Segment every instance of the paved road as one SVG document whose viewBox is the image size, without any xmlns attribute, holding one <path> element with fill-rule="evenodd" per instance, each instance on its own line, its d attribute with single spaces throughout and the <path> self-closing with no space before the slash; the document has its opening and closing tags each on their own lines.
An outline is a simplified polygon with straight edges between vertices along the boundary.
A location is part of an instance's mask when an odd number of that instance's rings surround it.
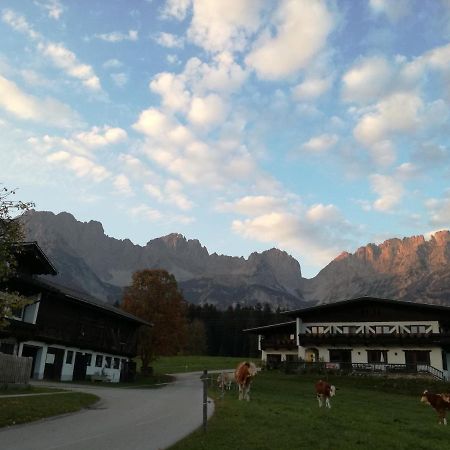
<svg viewBox="0 0 450 450">
<path fill-rule="evenodd" d="M 11 450 L 156 450 L 166 448 L 192 432 L 202 424 L 202 386 L 199 373 L 178 375 L 175 383 L 159 389 L 123 389 L 92 386 L 70 386 L 72 388 L 98 395 L 102 399 L 93 408 L 62 416 L 0 430 L 0 449 Z M 214 407 L 212 401 L 208 406 L 208 416 L 212 415 Z"/>
</svg>

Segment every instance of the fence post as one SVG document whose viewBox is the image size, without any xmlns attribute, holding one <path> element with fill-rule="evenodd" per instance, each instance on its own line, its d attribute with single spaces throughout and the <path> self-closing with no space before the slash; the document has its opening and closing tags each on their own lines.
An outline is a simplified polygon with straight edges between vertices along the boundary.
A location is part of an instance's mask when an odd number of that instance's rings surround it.
<svg viewBox="0 0 450 450">
<path fill-rule="evenodd" d="M 208 378 L 207 370 L 205 369 L 201 378 L 202 378 L 203 382 L 203 431 L 206 432 L 207 426 L 207 392 L 208 386 L 207 388 Z"/>
</svg>

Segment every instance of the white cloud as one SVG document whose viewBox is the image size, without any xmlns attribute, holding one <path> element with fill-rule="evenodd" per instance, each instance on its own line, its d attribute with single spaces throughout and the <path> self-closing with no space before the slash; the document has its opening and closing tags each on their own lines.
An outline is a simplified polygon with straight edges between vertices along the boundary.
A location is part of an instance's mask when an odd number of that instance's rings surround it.
<svg viewBox="0 0 450 450">
<path fill-rule="evenodd" d="M 187 116 L 190 122 L 201 127 L 206 127 L 223 122 L 226 117 L 228 108 L 227 106 L 219 96 L 215 94 L 211 94 L 205 97 L 193 97 L 190 108 Z"/>
<path fill-rule="evenodd" d="M 163 7 L 161 11 L 161 17 L 166 19 L 171 18 L 177 19 L 177 20 L 181 21 L 185 19 L 188 10 L 192 3 L 192 0 L 167 0 Z"/>
<path fill-rule="evenodd" d="M 128 33 L 124 33 L 116 31 L 108 33 L 99 34 L 95 34 L 94 37 L 101 40 L 111 43 L 113 43 L 125 41 L 137 41 L 138 39 L 138 31 L 136 30 L 129 30 Z"/>
<path fill-rule="evenodd" d="M 18 118 L 24 120 L 30 120 L 36 122 L 48 124 L 62 128 L 69 128 L 80 126 L 80 116 L 68 106 L 55 99 L 47 97 L 45 98 L 39 98 L 24 92 L 13 82 L 5 78 L 0 75 L 0 106 L 8 112 Z"/>
<path fill-rule="evenodd" d="M 178 76 L 167 72 L 163 72 L 156 75 L 150 83 L 149 88 L 154 92 L 159 94 L 162 98 L 162 102 L 163 106 L 175 111 L 187 111 L 190 100 L 190 94 L 186 87 L 183 76 Z"/>
<path fill-rule="evenodd" d="M 108 60 L 103 63 L 103 67 L 106 69 L 115 69 L 119 68 L 123 66 L 123 63 L 117 59 L 113 58 Z"/>
<path fill-rule="evenodd" d="M 257 216 L 262 215 L 269 211 L 271 212 L 282 211 L 287 205 L 285 199 L 278 197 L 263 195 L 258 195 L 256 196 L 245 196 L 233 202 L 223 202 L 217 206 L 217 210 L 223 212 L 233 212 L 241 215 L 250 216 Z"/>
<path fill-rule="evenodd" d="M 104 167 L 83 156 L 76 155 L 72 155 L 68 152 L 64 151 L 60 151 L 47 155 L 46 160 L 51 163 L 59 164 L 72 171 L 78 178 L 88 178 L 97 183 L 103 181 L 110 176 L 109 171 Z"/>
<path fill-rule="evenodd" d="M 331 78 L 308 78 L 301 83 L 297 85 L 292 89 L 293 95 L 296 100 L 310 100 L 315 99 L 320 96 L 324 94 L 331 86 Z"/>
<path fill-rule="evenodd" d="M 123 174 L 120 174 L 115 177 L 114 178 L 113 184 L 118 193 L 125 196 L 131 196 L 133 195 L 133 191 L 131 187 L 130 182 L 127 176 Z"/>
<path fill-rule="evenodd" d="M 322 135 L 314 137 L 302 145 L 302 148 L 307 151 L 316 153 L 323 152 L 334 146 L 338 141 L 338 136 L 333 134 L 334 135 L 326 134 L 322 134 Z"/>
<path fill-rule="evenodd" d="M 163 215 L 158 211 L 144 204 L 140 204 L 140 205 L 134 207 L 129 210 L 130 214 L 134 217 L 142 217 L 147 220 L 151 222 L 154 222 L 159 220 L 162 219 Z"/>
<path fill-rule="evenodd" d="M 93 69 L 90 65 L 80 63 L 75 54 L 66 48 L 62 44 L 50 43 L 46 44 L 40 43 L 37 48 L 42 52 L 42 54 L 50 59 L 55 66 L 65 71 L 70 76 L 79 80 L 89 89 L 95 91 L 101 90 L 100 81 Z"/>
<path fill-rule="evenodd" d="M 401 201 L 404 195 L 404 189 L 401 183 L 393 177 L 379 174 L 374 174 L 370 176 L 370 181 L 372 189 L 379 197 L 373 204 L 374 209 L 384 212 L 392 211 Z"/>
<path fill-rule="evenodd" d="M 173 34 L 165 32 L 160 32 L 158 35 L 154 36 L 154 40 L 160 45 L 164 47 L 171 48 L 182 48 L 184 45 L 184 40 L 183 38 Z"/>
<path fill-rule="evenodd" d="M 385 14 L 391 22 L 396 23 L 400 19 L 404 17 L 412 11 L 412 6 L 410 0 L 370 0 L 369 3 L 372 10 L 375 14 Z"/>
<path fill-rule="evenodd" d="M 343 98 L 348 101 L 357 102 L 367 102 L 371 100 L 376 99 L 385 94 L 390 85 L 393 75 L 393 71 L 387 61 L 382 57 L 370 57 L 362 60 L 357 63 L 347 72 L 343 75 Z"/>
<path fill-rule="evenodd" d="M 35 0 L 35 3 L 39 6 L 43 8 L 48 12 L 48 16 L 53 19 L 58 20 L 59 20 L 64 10 L 62 5 L 60 1 L 59 0 L 37 1 Z"/>
<path fill-rule="evenodd" d="M 116 86 L 121 87 L 125 86 L 128 82 L 128 75 L 125 73 L 112 73 L 111 75 L 110 73 L 111 80 L 112 79 Z"/>
<path fill-rule="evenodd" d="M 375 105 L 372 111 L 368 112 L 362 116 L 354 130 L 354 135 L 358 141 L 367 146 L 369 146 L 386 139 L 390 134 L 398 132 L 407 132 L 414 131 L 420 123 L 420 119 L 419 114 L 423 105 L 421 98 L 417 94 L 409 92 L 397 92 L 385 98 Z"/>
<path fill-rule="evenodd" d="M 96 148 L 118 143 L 127 139 L 127 135 L 126 131 L 120 128 L 116 127 L 111 127 L 106 125 L 102 128 L 96 127 L 92 127 L 91 131 L 77 133 L 75 136 L 76 139 L 84 145 L 90 148 Z"/>
<path fill-rule="evenodd" d="M 396 158 L 396 152 L 394 146 L 390 140 L 383 140 L 372 145 L 369 149 L 372 158 L 377 165 L 382 166 L 390 166 L 395 162 Z"/>
<path fill-rule="evenodd" d="M 435 198 L 431 198 L 426 201 L 425 205 L 429 212 L 429 221 L 432 226 L 440 227 L 441 226 L 448 228 L 450 227 L 450 191 L 446 191 L 443 197 L 439 199 Z"/>
<path fill-rule="evenodd" d="M 211 52 L 215 52 L 243 50 L 246 45 L 248 37 L 257 30 L 260 22 L 260 11 L 263 4 L 258 0 L 194 0 L 193 7 L 193 15 L 191 23 L 187 33 L 188 38 L 197 45 Z"/>
<path fill-rule="evenodd" d="M 176 180 L 171 179 L 166 182 L 165 187 L 165 196 L 167 201 L 175 205 L 180 209 L 184 211 L 189 210 L 193 207 L 193 203 L 183 194 L 183 187 L 181 183 Z"/>
<path fill-rule="evenodd" d="M 24 17 L 20 15 L 9 9 L 2 10 L 2 21 L 7 24 L 15 30 L 26 35 L 33 40 L 38 40 L 42 38 L 41 34 L 35 31 L 31 25 L 27 21 Z"/>
<path fill-rule="evenodd" d="M 286 0 L 281 2 L 275 13 L 273 21 L 268 28 L 256 42 L 253 49 L 247 56 L 245 60 L 247 64 L 255 70 L 260 78 L 267 79 L 277 79 L 284 78 L 293 74 L 304 68 L 325 45 L 327 37 L 332 30 L 335 22 L 324 1 L 318 0 Z M 270 31 L 273 25 L 276 29 L 274 37 Z"/>
</svg>

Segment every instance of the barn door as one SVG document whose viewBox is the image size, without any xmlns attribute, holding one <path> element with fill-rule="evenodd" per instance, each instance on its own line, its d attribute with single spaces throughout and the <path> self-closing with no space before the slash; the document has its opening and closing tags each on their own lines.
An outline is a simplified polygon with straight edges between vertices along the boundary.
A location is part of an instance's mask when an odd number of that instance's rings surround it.
<svg viewBox="0 0 450 450">
<path fill-rule="evenodd" d="M 59 348 L 49 347 L 47 351 L 45 367 L 44 372 L 44 378 L 52 380 L 57 380 L 57 381 L 61 380 L 61 375 L 62 371 L 64 354 L 64 350 Z"/>
<path fill-rule="evenodd" d="M 82 381 L 86 379 L 87 364 L 88 356 L 80 352 L 76 352 L 74 365 L 73 376 L 73 381 Z"/>
</svg>

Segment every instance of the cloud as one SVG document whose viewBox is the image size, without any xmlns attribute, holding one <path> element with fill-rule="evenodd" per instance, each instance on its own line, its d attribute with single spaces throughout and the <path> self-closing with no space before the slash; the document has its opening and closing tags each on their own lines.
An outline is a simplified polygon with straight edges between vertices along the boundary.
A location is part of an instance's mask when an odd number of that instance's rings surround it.
<svg viewBox="0 0 450 450">
<path fill-rule="evenodd" d="M 35 0 L 35 4 L 44 9 L 48 12 L 48 17 L 49 17 L 55 20 L 59 20 L 64 10 L 62 5 L 59 0 L 57 0 L 39 1 Z"/>
<path fill-rule="evenodd" d="M 255 43 L 252 51 L 246 56 L 245 63 L 256 71 L 260 78 L 272 80 L 285 78 L 306 67 L 325 45 L 326 40 L 334 25 L 334 21 L 324 2 L 320 0 L 286 0 L 281 2 L 274 14 L 273 20 Z M 273 36 L 271 31 L 273 26 L 276 30 Z"/>
<path fill-rule="evenodd" d="M 2 20 L 10 26 L 16 31 L 26 34 L 31 39 L 37 42 L 37 49 L 46 57 L 52 61 L 55 66 L 65 71 L 68 75 L 81 81 L 84 86 L 93 91 L 101 91 L 100 81 L 93 69 L 90 65 L 84 64 L 79 62 L 75 54 L 63 46 L 63 44 L 46 41 L 40 33 L 35 32 L 31 26 L 24 17 L 17 14 L 11 10 L 4 10 L 2 13 Z"/>
<path fill-rule="evenodd" d="M 134 194 L 129 180 L 127 176 L 123 174 L 118 174 L 114 179 L 113 184 L 117 192 L 125 196 L 131 196 Z"/>
<path fill-rule="evenodd" d="M 323 152 L 329 149 L 335 145 L 338 141 L 338 136 L 334 134 L 333 135 L 327 134 L 322 134 L 322 135 L 314 137 L 302 145 L 302 148 L 310 152 L 317 153 Z"/>
<path fill-rule="evenodd" d="M 161 18 L 168 19 L 172 18 L 181 21 L 185 19 L 188 10 L 192 3 L 192 0 L 167 0 L 162 9 L 160 13 Z"/>
<path fill-rule="evenodd" d="M 184 76 L 180 76 L 167 72 L 163 72 L 156 75 L 150 83 L 149 86 L 150 90 L 158 94 L 162 97 L 162 105 L 174 111 L 187 111 L 190 100 L 190 94 L 186 87 L 185 78 Z"/>
<path fill-rule="evenodd" d="M 81 121 L 79 115 L 68 106 L 55 99 L 47 97 L 45 98 L 39 98 L 24 92 L 13 82 L 5 78 L 0 75 L 0 106 L 8 112 L 18 118 L 24 120 L 30 120 L 35 122 L 49 124 L 61 128 L 71 128 L 81 126 Z"/>
<path fill-rule="evenodd" d="M 211 94 L 205 97 L 193 97 L 187 117 L 191 123 L 203 127 L 207 127 L 224 121 L 226 117 L 228 108 L 222 99 L 216 94 Z"/>
<path fill-rule="evenodd" d="M 297 100 L 313 100 L 322 95 L 330 88 L 332 83 L 330 78 L 308 78 L 293 88 L 292 89 L 293 96 Z"/>
<path fill-rule="evenodd" d="M 263 3 L 258 0 L 194 0 L 192 21 L 187 32 L 188 40 L 210 52 L 235 51 L 242 51 L 245 47 L 249 36 L 257 30 L 260 22 L 260 11 Z"/>
<path fill-rule="evenodd" d="M 343 98 L 347 101 L 363 103 L 376 99 L 385 94 L 389 88 L 393 75 L 393 71 L 387 61 L 382 57 L 371 57 L 363 59 L 356 64 L 348 71 L 344 75 L 342 79 L 343 83 Z"/>
<path fill-rule="evenodd" d="M 32 26 L 28 23 L 26 19 L 22 16 L 9 9 L 2 10 L 2 21 L 7 24 L 16 31 L 27 35 L 30 39 L 35 40 L 42 39 L 42 35 L 34 30 Z"/>
<path fill-rule="evenodd" d="M 438 227 L 442 226 L 448 228 L 450 225 L 450 190 L 447 190 L 444 194 L 442 198 L 438 199 L 436 198 L 431 198 L 426 201 L 425 205 L 429 213 L 429 221 L 430 225 Z"/>
<path fill-rule="evenodd" d="M 402 185 L 398 180 L 393 177 L 379 174 L 374 174 L 369 177 L 372 189 L 379 197 L 373 204 L 373 209 L 383 212 L 388 212 L 393 210 L 401 201 L 405 193 Z"/>
<path fill-rule="evenodd" d="M 369 146 L 386 139 L 389 135 L 399 132 L 411 132 L 417 129 L 420 123 L 420 119 L 419 114 L 423 106 L 423 102 L 417 94 L 409 92 L 396 92 L 382 100 L 373 107 L 371 111 L 363 115 L 356 126 L 353 133 L 356 139 L 364 145 Z"/>
<path fill-rule="evenodd" d="M 97 164 L 85 156 L 73 155 L 65 151 L 59 151 L 54 153 L 49 154 L 46 158 L 47 161 L 54 164 L 59 164 L 72 171 L 78 178 L 88 178 L 97 183 L 104 181 L 106 178 L 110 177 L 109 171 L 101 165 Z"/>
<path fill-rule="evenodd" d="M 103 63 L 103 67 L 106 69 L 115 69 L 119 68 L 123 66 L 123 63 L 117 59 L 113 58 L 108 60 Z"/>
<path fill-rule="evenodd" d="M 160 45 L 167 48 L 183 48 L 184 44 L 184 40 L 183 38 L 170 33 L 164 32 L 160 32 L 160 33 L 156 35 L 153 39 Z"/>
<path fill-rule="evenodd" d="M 81 81 L 84 86 L 93 91 L 100 91 L 101 89 L 100 81 L 93 69 L 90 65 L 80 63 L 75 54 L 66 48 L 62 44 L 50 43 L 45 44 L 41 43 L 37 46 L 42 54 L 50 59 L 55 66 L 65 71 L 68 75 Z"/>
<path fill-rule="evenodd" d="M 409 0 L 370 0 L 369 4 L 372 10 L 376 14 L 385 14 L 391 22 L 396 23 L 402 18 L 409 14 L 412 10 L 412 6 Z"/>
<path fill-rule="evenodd" d="M 125 73 L 112 73 L 111 75 L 110 73 L 111 80 L 112 79 L 116 86 L 121 87 L 125 86 L 128 82 L 128 75 Z"/>
<path fill-rule="evenodd" d="M 120 128 L 116 127 L 111 127 L 106 125 L 101 128 L 97 127 L 92 127 L 90 131 L 77 133 L 74 137 L 81 143 L 85 146 L 89 148 L 97 148 L 121 142 L 127 139 L 127 135 L 126 131 Z"/>
<path fill-rule="evenodd" d="M 256 196 L 245 196 L 233 202 L 223 202 L 218 205 L 216 209 L 221 212 L 233 212 L 241 215 L 250 216 L 257 216 L 262 215 L 269 211 L 273 212 L 277 211 L 281 211 L 286 208 L 287 204 L 285 199 L 278 197 L 263 195 L 258 195 Z"/>
<path fill-rule="evenodd" d="M 159 220 L 163 218 L 163 217 L 162 213 L 144 204 L 141 204 L 134 207 L 129 210 L 131 216 L 136 217 L 141 217 L 151 222 L 154 222 Z"/>
<path fill-rule="evenodd" d="M 128 33 L 124 33 L 116 31 L 108 33 L 99 34 L 95 34 L 94 37 L 101 40 L 111 43 L 115 43 L 125 41 L 137 41 L 138 39 L 138 31 L 136 30 L 129 30 Z"/>
</svg>

